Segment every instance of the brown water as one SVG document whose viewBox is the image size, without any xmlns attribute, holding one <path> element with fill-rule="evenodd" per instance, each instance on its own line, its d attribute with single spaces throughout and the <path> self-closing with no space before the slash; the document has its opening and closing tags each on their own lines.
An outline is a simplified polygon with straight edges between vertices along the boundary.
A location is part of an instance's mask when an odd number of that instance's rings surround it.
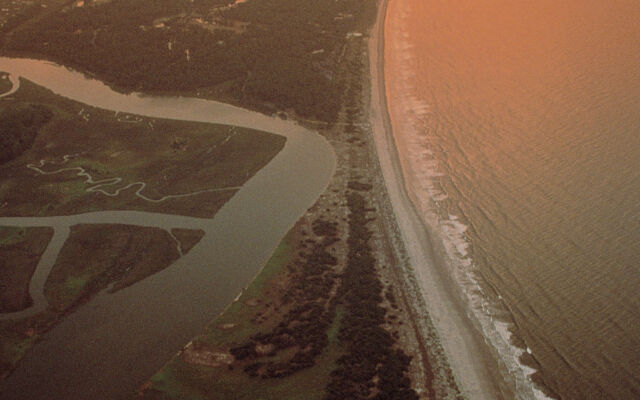
<svg viewBox="0 0 640 400">
<path fill-rule="evenodd" d="M 137 389 L 234 299 L 260 270 L 283 236 L 325 189 L 335 169 L 335 155 L 330 145 L 322 136 L 293 123 L 218 102 L 191 98 L 145 96 L 138 94 L 125 95 L 114 92 L 102 83 L 60 66 L 42 61 L 0 57 L 0 71 L 7 71 L 41 85 L 62 96 L 108 110 L 128 112 L 153 117 L 219 123 L 262 130 L 287 137 L 285 147 L 263 168 L 246 182 L 238 192 L 210 219 L 131 211 L 104 211 L 65 216 L 0 218 L 0 226 L 52 226 L 56 233 L 39 266 L 31 286 L 41 288 L 71 226 L 83 223 L 121 223 L 170 229 L 176 227 L 203 229 L 207 235 L 188 253 L 169 268 L 114 294 L 103 292 L 68 316 L 43 337 L 26 355 L 12 374 L 0 383 L 0 399 L 15 400 L 22 399 L 113 400 L 134 398 Z"/>
<path fill-rule="evenodd" d="M 504 365 L 506 378 L 524 398 L 542 395 L 525 376 L 537 370 L 548 389 L 564 399 L 640 399 L 640 22 L 640 1 L 543 0 L 539 1 L 476 0 L 472 1 L 391 0 L 387 24 L 388 58 L 386 76 L 396 106 L 404 109 L 402 123 L 394 124 L 394 132 L 410 143 L 408 162 L 421 179 L 414 189 L 422 199 L 425 218 L 442 231 L 441 239 L 449 251 L 451 270 L 463 289 L 473 316 Z M 516 330 L 539 365 L 523 366 L 517 358 L 524 352 L 508 344 L 516 339 L 506 329 Z"/>
</svg>

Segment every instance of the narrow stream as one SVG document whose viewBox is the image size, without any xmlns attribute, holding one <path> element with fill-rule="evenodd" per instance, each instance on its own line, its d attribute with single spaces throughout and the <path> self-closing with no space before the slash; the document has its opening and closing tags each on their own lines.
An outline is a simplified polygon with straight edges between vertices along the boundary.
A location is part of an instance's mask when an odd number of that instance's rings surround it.
<svg viewBox="0 0 640 400">
<path fill-rule="evenodd" d="M 53 63 L 26 59 L 0 58 L 0 70 L 28 79 L 60 95 L 95 107 L 153 117 L 226 124 L 280 134 L 287 138 L 284 149 L 266 166 L 247 182 L 219 211 L 213 219 L 207 219 L 131 211 L 107 211 L 55 217 L 0 218 L 0 226 L 52 226 L 58 236 L 77 223 L 122 223 L 169 228 L 181 227 L 205 230 L 206 235 L 198 245 L 169 268 L 115 294 L 102 293 L 67 317 L 28 353 L 11 376 L 0 384 L 0 399 L 131 399 L 135 390 L 236 297 L 258 272 L 287 231 L 325 189 L 335 169 L 335 153 L 323 137 L 293 123 L 214 101 L 179 97 L 159 97 L 136 94 L 125 95 L 116 93 L 102 83 Z M 46 277 L 46 265 L 53 265 L 63 240 L 52 241 L 41 261 L 31 288 Z"/>
</svg>

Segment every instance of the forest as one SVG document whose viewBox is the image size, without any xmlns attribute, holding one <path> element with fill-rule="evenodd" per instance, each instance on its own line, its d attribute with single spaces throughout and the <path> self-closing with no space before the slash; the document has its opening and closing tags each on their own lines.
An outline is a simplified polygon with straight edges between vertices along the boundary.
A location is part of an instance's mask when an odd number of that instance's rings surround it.
<svg viewBox="0 0 640 400">
<path fill-rule="evenodd" d="M 224 99 L 265 112 L 292 111 L 303 117 L 332 122 L 337 118 L 343 85 L 332 73 L 341 61 L 346 41 L 359 39 L 349 33 L 363 31 L 375 19 L 375 0 L 323 0 L 308 2 L 293 0 L 250 0 L 229 8 L 229 0 L 149 0 L 113 0 L 108 2 L 87 1 L 82 7 L 70 6 L 52 14 L 36 24 L 25 24 L 23 29 L 17 28 L 2 49 L 3 53 L 45 57 L 94 74 L 121 91 L 172 92 L 196 92 L 205 96 Z"/>
</svg>

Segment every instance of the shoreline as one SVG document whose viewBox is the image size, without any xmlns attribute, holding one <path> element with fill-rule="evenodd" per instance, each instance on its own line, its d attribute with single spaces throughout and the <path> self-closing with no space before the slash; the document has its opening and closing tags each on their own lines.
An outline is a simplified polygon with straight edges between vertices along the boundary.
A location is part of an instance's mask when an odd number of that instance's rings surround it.
<svg viewBox="0 0 640 400">
<path fill-rule="evenodd" d="M 377 188 L 381 194 L 377 194 L 378 204 L 384 211 L 381 216 L 385 219 L 386 234 L 399 261 L 392 272 L 408 301 L 412 303 L 407 315 L 417 336 L 421 352 L 429 352 L 429 362 L 433 352 L 438 352 L 443 348 L 462 392 L 468 398 L 499 398 L 495 382 L 488 375 L 490 359 L 482 351 L 484 347 L 464 313 L 464 305 L 458 301 L 455 295 L 456 290 L 446 273 L 445 264 L 435 262 L 439 255 L 433 248 L 429 227 L 420 219 L 411 199 L 412 194 L 407 188 L 401 159 L 398 154 L 397 141 L 392 129 L 385 90 L 384 62 L 383 58 L 385 18 L 389 0 L 381 0 L 375 25 L 368 41 L 371 85 L 368 102 L 364 104 L 364 112 L 369 111 L 372 129 L 367 148 L 371 162 L 375 165 L 373 173 L 365 174 L 378 183 Z M 413 268 L 412 264 L 430 267 L 428 271 Z M 416 380 L 416 387 L 426 383 Z M 441 284 L 429 283 L 433 279 Z M 425 376 L 415 373 L 418 379 Z M 472 354 L 470 347 L 478 352 Z"/>
<path fill-rule="evenodd" d="M 262 342 L 270 339 L 279 320 L 290 324 L 289 306 L 292 300 L 305 302 L 291 293 L 287 281 L 298 278 L 307 262 L 297 258 L 309 252 L 309 244 L 317 240 L 314 221 L 332 224 L 336 229 L 335 241 L 325 250 L 336 259 L 332 271 L 342 277 L 346 272 L 350 250 L 355 245 L 348 243 L 352 222 L 349 216 L 353 211 L 348 195 L 356 195 L 364 201 L 368 218 L 366 224 L 375 265 L 373 271 L 385 293 L 379 304 L 386 314 L 384 322 L 379 326 L 386 330 L 397 346 L 411 358 L 405 375 L 412 381 L 412 388 L 420 398 L 459 398 L 459 392 L 439 345 L 432 343 L 436 336 L 432 329 L 423 329 L 419 315 L 423 312 L 415 310 L 415 291 L 405 291 L 404 265 L 405 259 L 395 219 L 382 177 L 368 118 L 369 88 L 367 40 L 363 38 L 347 47 L 344 73 L 347 80 L 348 91 L 354 94 L 346 101 L 337 125 L 319 131 L 331 144 L 337 156 L 336 171 L 326 189 L 280 243 L 294 257 L 287 262 L 288 266 L 274 273 L 271 259 L 232 305 L 212 321 L 205 330 L 171 360 L 139 390 L 143 399 L 156 399 L 160 392 L 172 399 L 178 389 L 217 394 L 223 398 L 230 387 L 238 387 L 235 398 L 250 398 L 260 384 L 261 395 L 266 398 L 298 398 L 299 392 L 293 393 L 281 387 L 305 387 L 309 398 L 323 398 L 335 363 L 344 350 L 337 342 L 345 313 L 344 305 L 339 306 L 327 335 L 331 342 L 315 363 L 291 375 L 272 380 L 264 368 L 260 367 L 253 372 L 264 377 L 260 382 L 255 382 L 255 376 L 243 374 L 247 358 L 234 359 L 231 349 L 241 345 L 245 348 L 248 340 Z M 203 357 L 212 352 L 223 354 L 232 368 L 220 368 L 213 364 L 206 377 L 194 376 L 194 366 L 200 353 Z M 337 295 L 339 286 L 327 289 L 325 285 L 309 283 L 306 290 L 310 293 L 320 290 L 326 295 L 315 301 L 325 301 Z M 257 348 L 251 362 L 272 362 Z M 422 340 L 424 330 L 432 340 Z M 233 385 L 219 386 L 222 381 L 233 382 Z M 251 340 L 250 332 L 262 333 Z"/>
<path fill-rule="evenodd" d="M 405 289 L 412 292 L 417 301 L 414 306 L 419 310 L 428 311 L 430 317 L 423 317 L 422 325 L 433 325 L 460 389 L 465 397 L 471 399 L 490 399 L 501 398 L 498 377 L 489 372 L 496 366 L 482 338 L 466 315 L 464 302 L 456 295 L 455 284 L 447 274 L 443 253 L 434 242 L 432 229 L 421 218 L 416 209 L 408 186 L 414 178 L 409 175 L 400 155 L 402 145 L 393 129 L 391 111 L 387 102 L 391 101 L 385 79 L 385 30 L 387 26 L 389 0 L 383 0 L 379 5 L 378 16 L 369 41 L 369 57 L 371 86 L 370 117 L 375 148 L 397 226 L 406 252 L 408 268 L 404 271 Z"/>
</svg>

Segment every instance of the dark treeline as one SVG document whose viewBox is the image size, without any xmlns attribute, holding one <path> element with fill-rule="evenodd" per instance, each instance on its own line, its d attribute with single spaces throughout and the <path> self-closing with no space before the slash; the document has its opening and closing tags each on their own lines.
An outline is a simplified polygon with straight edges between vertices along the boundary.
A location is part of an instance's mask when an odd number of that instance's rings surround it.
<svg viewBox="0 0 640 400">
<path fill-rule="evenodd" d="M 6 24 L 0 26 L 0 44 L 9 32 L 17 27 L 24 21 L 32 18 L 37 16 L 43 9 L 39 4 L 35 2 L 31 3 L 26 2 L 21 5 L 20 9 L 16 10 L 14 15 L 9 15 L 5 23 Z"/>
<path fill-rule="evenodd" d="M 210 88 L 216 94 L 231 97 L 244 104 L 270 111 L 291 109 L 302 116 L 334 121 L 340 108 L 339 100 L 342 89 L 332 73 L 341 59 L 341 53 L 351 31 L 364 30 L 375 19 L 375 0 L 250 0 L 233 8 L 220 10 L 229 0 L 199 0 L 192 3 L 188 0 L 114 0 L 98 5 L 89 2 L 83 7 L 69 8 L 53 14 L 37 24 L 15 31 L 4 51 L 39 54 L 90 71 L 123 90 L 162 91 L 187 91 Z M 230 25 L 234 22 L 243 24 L 238 32 L 215 28 Z"/>
<path fill-rule="evenodd" d="M 346 265 L 341 276 L 341 285 L 338 292 L 339 305 L 344 309 L 338 337 L 344 353 L 337 361 L 337 367 L 332 373 L 326 389 L 325 400 L 355 399 L 396 400 L 414 400 L 419 397 L 411 387 L 408 370 L 411 359 L 397 344 L 397 332 L 392 333 L 384 327 L 386 320 L 392 321 L 397 317 L 383 307 L 383 292 L 392 309 L 398 309 L 392 287 L 388 286 L 385 291 L 377 270 L 378 262 L 370 242 L 373 233 L 367 226 L 376 219 L 376 209 L 369 204 L 366 195 L 374 189 L 372 184 L 356 177 L 347 183 L 346 197 L 348 210 L 348 249 Z M 364 138 L 366 134 L 357 123 L 362 116 L 360 103 L 362 88 L 360 77 L 364 66 L 363 58 L 356 54 L 347 61 L 348 69 L 354 72 L 345 89 L 344 115 L 346 124 L 345 132 L 348 136 L 347 141 L 353 145 L 361 147 L 365 145 Z"/>
<path fill-rule="evenodd" d="M 3 109 L 0 113 L 0 165 L 14 159 L 30 148 L 35 140 L 39 130 L 52 118 L 53 114 L 48 108 L 40 105 L 25 105 L 21 106 L 11 106 Z"/>
<path fill-rule="evenodd" d="M 407 375 L 410 358 L 397 346 L 395 337 L 384 328 L 387 312 L 381 305 L 383 298 L 383 287 L 376 270 L 376 260 L 369 242 L 372 234 L 367 226 L 374 218 L 367 215 L 374 210 L 368 207 L 364 196 L 356 191 L 371 191 L 370 185 L 353 181 L 349 186 L 356 187 L 347 196 L 349 212 L 348 224 L 349 230 L 347 263 L 342 274 L 336 271 L 337 260 L 327 252 L 326 248 L 338 240 L 337 224 L 319 219 L 313 225 L 313 232 L 319 239 L 306 239 L 307 249 L 288 267 L 291 279 L 283 300 L 283 306 L 292 305 L 275 328 L 267 332 L 255 334 L 245 342 L 229 349 L 249 376 L 264 378 L 282 378 L 313 365 L 329 343 L 329 329 L 338 317 L 339 323 L 338 341 L 344 353 L 337 361 L 337 367 L 332 373 L 326 389 L 325 400 L 360 399 L 386 400 L 391 399 L 414 400 L 418 398 Z M 387 289 L 387 299 L 395 306 L 392 292 Z M 344 309 L 340 318 L 336 311 L 337 305 Z M 331 297 L 333 287 L 339 290 Z M 286 351 L 295 348 L 293 354 Z"/>
<path fill-rule="evenodd" d="M 367 215 L 370 209 L 363 195 L 354 191 L 347 196 L 349 211 L 348 224 L 349 228 L 347 264 L 343 274 L 339 296 L 345 309 L 338 338 L 346 352 L 337 362 L 338 366 L 332 373 L 325 400 L 357 399 L 370 399 L 381 400 L 394 399 L 411 400 L 418 399 L 416 392 L 412 389 L 410 379 L 406 376 L 411 357 L 407 356 L 402 349 L 397 348 L 395 339 L 383 326 L 387 312 L 381 305 L 382 301 L 383 286 L 376 272 L 376 261 L 369 243 L 372 234 L 366 225 L 373 220 Z M 361 185 L 355 185 L 367 190 Z"/>
<path fill-rule="evenodd" d="M 408 370 L 411 359 L 401 348 L 397 340 L 397 333 L 386 324 L 398 317 L 382 306 L 386 300 L 392 310 L 399 310 L 391 285 L 385 288 L 378 273 L 378 262 L 371 244 L 372 232 L 368 225 L 376 219 L 376 211 L 366 198 L 374 189 L 373 185 L 360 177 L 348 181 L 343 195 L 348 207 L 347 227 L 348 231 L 346 260 L 336 265 L 336 260 L 327 252 L 327 248 L 340 238 L 337 230 L 339 225 L 321 218 L 315 221 L 312 230 L 316 238 L 306 238 L 299 260 L 289 265 L 291 284 L 284 296 L 284 304 L 295 304 L 274 330 L 256 335 L 230 350 L 250 376 L 266 379 L 288 376 L 301 369 L 313 366 L 319 356 L 331 343 L 341 351 L 325 389 L 324 400 L 352 399 L 401 400 L 416 400 L 418 396 L 411 386 Z M 354 146 L 361 147 L 365 145 L 365 133 L 360 126 L 362 89 L 361 78 L 365 66 L 361 51 L 348 51 L 341 67 L 346 70 L 343 93 L 343 104 L 346 140 Z M 294 349 L 294 356 L 284 356 Z"/>
<path fill-rule="evenodd" d="M 254 334 L 246 343 L 229 349 L 237 361 L 248 361 L 244 369 L 250 376 L 266 378 L 279 378 L 288 376 L 302 369 L 311 367 L 328 344 L 327 330 L 335 317 L 335 299 L 330 296 L 331 291 L 338 281 L 334 269 L 337 264 L 337 259 L 327 252 L 326 248 L 337 241 L 337 224 L 318 219 L 313 225 L 313 232 L 319 239 L 306 239 L 307 251 L 300 253 L 300 258 L 292 263 L 289 267 L 291 283 L 282 299 L 284 307 L 290 306 L 291 308 L 271 332 Z M 297 349 L 293 355 L 278 362 L 263 360 L 278 355 L 281 351 L 293 348 Z M 266 349 L 262 354 L 256 350 L 259 348 Z"/>
</svg>

